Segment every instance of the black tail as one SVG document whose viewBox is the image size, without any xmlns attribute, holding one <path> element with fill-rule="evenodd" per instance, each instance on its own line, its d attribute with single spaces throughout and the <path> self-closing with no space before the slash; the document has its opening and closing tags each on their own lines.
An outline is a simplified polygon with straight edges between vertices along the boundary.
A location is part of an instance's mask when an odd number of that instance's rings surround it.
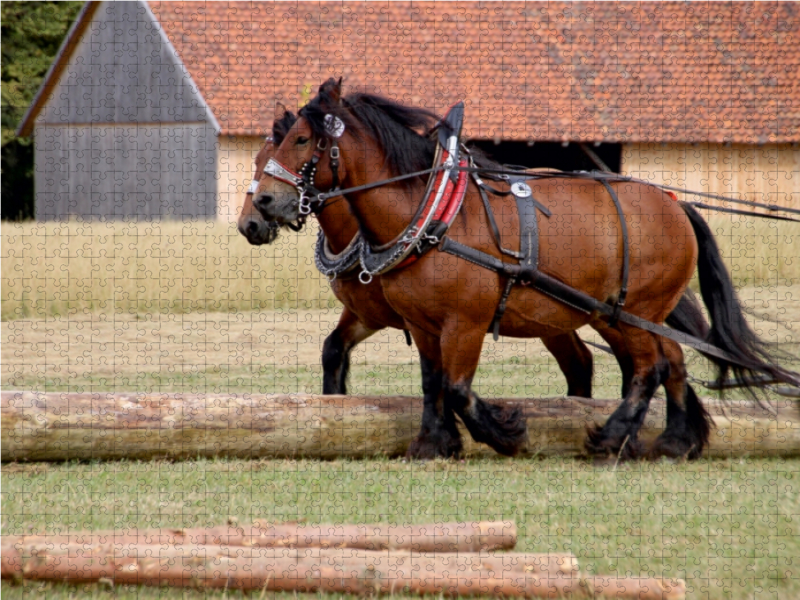
<svg viewBox="0 0 800 600">
<path fill-rule="evenodd" d="M 706 337 L 708 342 L 728 353 L 741 364 L 732 363 L 716 358 L 712 359 L 718 369 L 718 380 L 722 382 L 727 376 L 729 371 L 733 371 L 734 377 L 743 380 L 758 374 L 767 374 L 779 381 L 800 386 L 800 376 L 778 366 L 775 358 L 767 346 L 750 327 L 746 321 L 742 309 L 712 233 L 705 221 L 693 207 L 682 203 L 696 236 L 699 248 L 698 274 L 702 299 L 710 314 L 711 328 Z M 752 393 L 758 388 L 754 386 L 746 386 L 746 390 Z"/>
<path fill-rule="evenodd" d="M 687 288 L 684 294 L 677 305 L 667 318 L 665 323 L 670 327 L 679 331 L 705 340 L 709 332 L 710 328 L 704 316 L 698 300 L 696 296 L 692 290 Z"/>
</svg>

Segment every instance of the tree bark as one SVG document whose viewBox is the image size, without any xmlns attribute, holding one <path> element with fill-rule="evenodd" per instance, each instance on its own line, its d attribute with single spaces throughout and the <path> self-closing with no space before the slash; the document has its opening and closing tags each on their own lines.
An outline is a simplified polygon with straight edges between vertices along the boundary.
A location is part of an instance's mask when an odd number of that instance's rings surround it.
<svg viewBox="0 0 800 600">
<path fill-rule="evenodd" d="M 518 537 L 514 522 L 486 522 L 477 522 L 413 525 L 407 526 L 369 525 L 352 525 L 256 524 L 246 527 L 225 526 L 206 528 L 132 530 L 128 531 L 116 530 L 49 535 L 3 536 L 7 539 L 27 545 L 46 544 L 52 546 L 112 544 L 116 546 L 133 545 L 180 545 L 184 544 L 284 548 L 327 548 L 334 549 L 351 548 L 375 551 L 404 549 L 419 552 L 470 552 L 514 549 Z"/>
<path fill-rule="evenodd" d="M 46 393 L 3 391 L 0 406 L 3 425 L 0 437 L 3 461 L 186 458 L 221 456 L 247 458 L 301 457 L 327 459 L 402 456 L 420 428 L 422 400 L 406 397 L 224 394 Z M 796 402 L 787 399 L 777 402 L 777 418 L 750 401 L 705 402 L 715 421 L 707 457 L 754 456 L 800 456 L 800 418 Z M 619 402 L 566 397 L 545 399 L 498 399 L 495 403 L 520 406 L 527 419 L 530 440 L 525 454 L 541 456 L 582 454 L 586 427 L 604 423 Z M 654 401 L 639 437 L 646 442 L 653 440 L 664 428 L 664 402 Z M 471 456 L 497 456 L 488 446 L 474 443 L 464 430 L 465 452 Z"/>
<path fill-rule="evenodd" d="M 2 578 L 16 580 L 27 579 L 76 583 L 109 582 L 116 584 L 255 590 L 368 594 L 425 594 L 469 596 L 607 598 L 645 600 L 682 600 L 685 596 L 685 581 L 651 578 L 619 578 L 611 576 L 579 576 L 575 557 L 568 554 L 419 553 L 406 550 L 395 550 L 378 552 L 354 549 L 280 548 L 186 544 L 144 544 L 125 542 L 55 544 L 8 536 L 2 540 Z"/>
</svg>

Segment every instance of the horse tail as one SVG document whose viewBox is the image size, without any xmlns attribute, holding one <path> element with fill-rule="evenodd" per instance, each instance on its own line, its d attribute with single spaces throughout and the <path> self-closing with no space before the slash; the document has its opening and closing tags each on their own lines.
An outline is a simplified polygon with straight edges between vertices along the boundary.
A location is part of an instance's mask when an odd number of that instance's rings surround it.
<svg viewBox="0 0 800 600">
<path fill-rule="evenodd" d="M 711 328 L 706 337 L 706 341 L 731 355 L 739 364 L 712 357 L 718 371 L 718 381 L 723 381 L 732 370 L 734 377 L 745 384 L 745 390 L 753 394 L 759 387 L 749 382 L 754 375 L 766 374 L 777 380 L 794 385 L 800 385 L 800 376 L 778 366 L 775 357 L 765 342 L 760 339 L 747 323 L 740 303 L 710 228 L 698 212 L 688 204 L 682 203 L 682 207 L 689 219 L 697 239 L 699 249 L 698 268 L 701 296 L 710 316 Z"/>
<path fill-rule="evenodd" d="M 705 339 L 709 333 L 710 327 L 703 314 L 702 309 L 696 296 L 692 290 L 687 288 L 684 294 L 676 306 L 666 319 L 666 324 L 674 329 L 701 339 Z"/>
</svg>

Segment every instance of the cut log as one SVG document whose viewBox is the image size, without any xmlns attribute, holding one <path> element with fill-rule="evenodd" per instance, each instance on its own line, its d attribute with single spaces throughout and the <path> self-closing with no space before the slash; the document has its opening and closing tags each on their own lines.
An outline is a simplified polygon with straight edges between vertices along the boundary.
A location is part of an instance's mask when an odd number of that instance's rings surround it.
<svg viewBox="0 0 800 600">
<path fill-rule="evenodd" d="M 614 598 L 622 600 L 632 599 L 639 600 L 684 600 L 686 593 L 686 585 L 684 580 L 680 579 L 639 578 L 629 577 L 621 578 L 605 576 L 581 577 L 582 584 L 591 598 Z"/>
<path fill-rule="evenodd" d="M 417 553 L 406 551 L 375 552 L 353 549 L 329 550 L 317 549 L 259 548 L 235 546 L 168 545 L 72 544 L 55 548 L 50 544 L 10 544 L 4 537 L 2 551 L 2 574 L 4 578 L 86 583 L 107 580 L 120 584 L 310 592 L 321 591 L 360 594 L 398 594 L 497 595 L 521 597 L 550 597 L 584 590 L 572 567 L 575 557 L 560 555 Z M 564 561 L 570 566 L 567 574 L 558 565 Z M 520 563 L 531 565 L 529 570 L 517 570 Z"/>
<path fill-rule="evenodd" d="M 179 545 L 183 544 L 291 548 L 352 548 L 376 551 L 405 549 L 420 552 L 470 552 L 514 549 L 517 537 L 515 522 L 481 522 L 430 524 L 403 526 L 373 525 L 354 525 L 256 524 L 246 527 L 225 526 L 206 528 L 127 530 L 116 530 L 50 535 L 4 536 L 3 542 L 31 545 L 46 544 L 52 547 L 80 544 L 91 545 L 112 543 L 116 546 L 144 544 L 149 545 Z"/>
<path fill-rule="evenodd" d="M 301 457 L 329 459 L 403 455 L 420 428 L 422 400 L 404 397 L 219 394 L 36 393 L 3 391 L 0 407 L 3 426 L 0 435 L 2 461 L 128 459 L 219 457 L 266 458 Z M 711 457 L 752 456 L 800 456 L 800 413 L 796 401 L 777 401 L 777 417 L 750 401 L 706 402 L 715 424 L 707 454 Z M 528 455 L 546 456 L 583 454 L 586 426 L 603 424 L 619 401 L 568 398 L 492 400 L 496 403 L 520 406 L 526 417 L 529 433 Z M 664 429 L 664 402 L 654 401 L 639 437 L 647 444 Z M 465 453 L 472 456 L 497 456 L 488 446 L 474 443 L 464 431 Z"/>
</svg>

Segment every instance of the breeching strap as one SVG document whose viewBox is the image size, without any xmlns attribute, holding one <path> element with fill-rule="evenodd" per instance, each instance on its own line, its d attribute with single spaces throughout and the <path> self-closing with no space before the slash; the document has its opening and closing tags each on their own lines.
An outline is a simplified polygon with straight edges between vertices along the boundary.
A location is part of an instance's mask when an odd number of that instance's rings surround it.
<svg viewBox="0 0 800 600">
<path fill-rule="evenodd" d="M 539 270 L 532 271 L 524 270 L 518 265 L 506 263 L 493 256 L 459 243 L 446 237 L 439 246 L 439 250 L 456 256 L 483 267 L 518 280 L 523 275 L 521 283 L 528 285 L 558 301 L 586 314 L 597 312 L 609 317 L 613 315 L 615 308 L 565 284 Z M 746 363 L 724 351 L 698 338 L 670 328 L 654 323 L 620 309 L 618 319 L 623 323 L 654 333 L 731 363 L 754 369 L 759 369 L 758 365 Z"/>
</svg>

